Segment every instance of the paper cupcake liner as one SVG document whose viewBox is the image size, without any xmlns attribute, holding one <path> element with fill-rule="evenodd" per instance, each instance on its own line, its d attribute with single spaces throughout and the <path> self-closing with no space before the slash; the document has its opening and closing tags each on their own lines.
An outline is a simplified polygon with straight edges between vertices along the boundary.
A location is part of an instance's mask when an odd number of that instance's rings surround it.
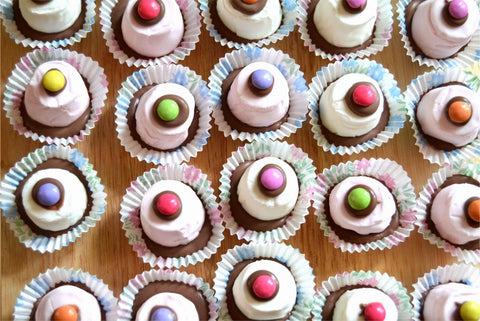
<svg viewBox="0 0 480 321">
<path fill-rule="evenodd" d="M 219 248 L 224 237 L 223 234 L 224 228 L 221 220 L 220 213 L 214 192 L 211 186 L 211 182 L 207 180 L 207 176 L 198 169 L 193 166 L 171 164 L 154 168 L 140 176 L 134 181 L 132 181 L 123 198 L 120 211 L 121 221 L 130 245 L 144 263 L 148 263 L 152 267 L 157 266 L 161 268 L 177 268 L 182 266 L 193 265 L 211 257 Z M 196 193 L 201 200 L 204 206 L 212 227 L 212 235 L 206 246 L 201 250 L 182 257 L 163 257 L 157 256 L 153 253 L 148 248 L 142 236 L 142 229 L 140 225 L 140 205 L 145 194 L 151 186 L 160 181 L 168 179 L 171 179 L 180 181 L 190 186 Z"/>
<path fill-rule="evenodd" d="M 231 320 L 227 307 L 226 296 L 226 287 L 232 270 L 237 263 L 250 259 L 261 258 L 274 259 L 283 263 L 289 268 L 294 278 L 297 285 L 297 301 L 288 319 L 293 321 L 306 320 L 310 318 L 313 305 L 313 300 L 315 283 L 314 281 L 313 270 L 303 254 L 289 245 L 283 243 L 267 244 L 265 243 L 261 244 L 249 243 L 229 249 L 226 254 L 222 254 L 222 260 L 217 265 L 218 267 L 215 273 L 214 284 L 213 288 L 220 307 L 219 316 L 219 320 Z"/>
<path fill-rule="evenodd" d="M 112 27 L 111 16 L 112 11 L 119 0 L 102 0 L 100 11 L 100 23 L 102 27 L 103 37 L 110 52 L 121 64 L 126 63 L 127 66 L 144 67 L 156 65 L 174 64 L 188 56 L 195 48 L 199 40 L 201 21 L 200 13 L 196 1 L 192 0 L 175 0 L 180 8 L 184 21 L 185 26 L 183 38 L 178 46 L 170 54 L 154 58 L 137 58 L 133 56 L 128 56 L 120 47 L 115 37 L 114 31 Z"/>
<path fill-rule="evenodd" d="M 480 94 L 480 79 L 471 72 L 462 70 L 461 68 L 450 68 L 447 70 L 438 70 L 425 73 L 412 80 L 404 93 L 406 108 L 414 132 L 415 142 L 424 158 L 430 162 L 441 165 L 450 164 L 458 160 L 474 158 L 480 156 L 480 135 L 469 144 L 461 148 L 450 151 L 439 150 L 428 144 L 420 132 L 415 118 L 416 106 L 422 95 L 432 88 L 451 82 L 459 82 L 466 85 L 477 94 Z"/>
<path fill-rule="evenodd" d="M 74 144 L 84 139 L 95 126 L 95 122 L 98 120 L 104 106 L 108 91 L 108 83 L 103 68 L 99 66 L 97 62 L 86 56 L 73 51 L 61 49 L 50 49 L 44 48 L 35 50 L 22 57 L 15 67 L 7 81 L 6 88 L 4 92 L 4 109 L 11 125 L 19 134 L 36 141 L 49 144 L 64 145 Z M 37 67 L 46 61 L 58 60 L 66 62 L 72 65 L 85 78 L 88 83 L 88 89 L 91 96 L 91 112 L 88 120 L 84 128 L 77 134 L 66 138 L 52 137 L 39 134 L 25 127 L 20 111 L 20 107 L 23 100 L 25 91 Z"/>
<path fill-rule="evenodd" d="M 353 59 L 349 60 L 338 61 L 330 64 L 318 71 L 309 86 L 308 98 L 310 121 L 313 133 L 318 145 L 322 147 L 324 151 L 328 151 L 334 154 L 340 154 L 340 155 L 357 153 L 378 147 L 385 143 L 403 128 L 406 117 L 406 109 L 404 105 L 404 99 L 393 75 L 385 68 L 380 64 L 368 59 Z M 363 143 L 351 146 L 340 146 L 330 143 L 322 134 L 320 125 L 319 108 L 319 100 L 321 95 L 328 85 L 342 76 L 351 73 L 360 73 L 368 76 L 377 81 L 388 103 L 390 112 L 390 118 L 384 130 L 377 134 L 375 138 Z"/>
<path fill-rule="evenodd" d="M 364 159 L 352 162 L 342 163 L 323 170 L 322 174 L 318 175 L 314 193 L 314 203 L 315 213 L 318 222 L 329 242 L 333 243 L 335 248 L 340 248 L 342 252 L 348 252 L 352 253 L 373 250 L 380 250 L 389 249 L 397 245 L 406 240 L 410 233 L 414 229 L 415 215 L 415 201 L 416 197 L 412 183 L 406 171 L 398 164 L 394 161 L 387 159 Z M 350 176 L 369 176 L 377 179 L 386 185 L 395 197 L 399 214 L 399 225 L 393 233 L 385 237 L 380 240 L 366 243 L 352 243 L 344 241 L 331 229 L 327 220 L 324 206 L 329 190 L 335 185 Z"/>
<path fill-rule="evenodd" d="M 445 68 L 460 67 L 466 67 L 471 65 L 480 59 L 480 29 L 477 29 L 471 39 L 467 46 L 457 53 L 455 57 L 446 59 L 434 59 L 426 57 L 415 52 L 412 47 L 410 40 L 407 34 L 407 28 L 405 20 L 405 10 L 407 6 L 412 0 L 400 0 L 397 4 L 397 16 L 400 29 L 400 35 L 408 56 L 411 57 L 412 62 L 417 62 L 421 65 L 425 65 L 429 67 L 447 69 Z M 478 6 L 480 1 L 476 0 Z"/>
<path fill-rule="evenodd" d="M 64 268 L 55 267 L 54 269 L 49 269 L 45 272 L 40 274 L 24 287 L 17 299 L 13 314 L 14 320 L 30 320 L 30 316 L 35 302 L 58 283 L 63 282 L 77 282 L 82 283 L 88 287 L 98 300 L 106 314 L 106 320 L 116 320 L 117 299 L 113 295 L 113 293 L 103 281 L 95 276 L 81 270 L 77 270 Z"/>
<path fill-rule="evenodd" d="M 103 191 L 104 187 L 100 182 L 100 178 L 96 176 L 97 172 L 93 168 L 86 158 L 78 151 L 69 147 L 50 145 L 38 149 L 24 157 L 13 166 L 5 176 L 3 180 L 0 184 L 0 206 L 3 215 L 14 234 L 24 246 L 40 253 L 51 252 L 58 250 L 72 243 L 84 233 L 95 226 L 96 222 L 100 220 L 102 215 L 105 211 L 106 201 L 106 195 Z M 73 163 L 84 175 L 88 183 L 89 191 L 93 200 L 92 208 L 81 224 L 74 227 L 68 231 L 56 237 L 50 237 L 35 234 L 31 229 L 21 218 L 18 212 L 15 200 L 15 191 L 22 180 L 39 165 L 51 158 L 57 158 L 67 160 Z"/>
<path fill-rule="evenodd" d="M 137 275 L 128 282 L 128 285 L 123 288 L 123 292 L 120 294 L 117 315 L 117 320 L 122 321 L 128 321 L 132 319 L 132 309 L 136 294 L 151 282 L 160 281 L 169 281 L 180 282 L 196 288 L 197 290 L 201 291 L 209 306 L 209 320 L 212 321 L 216 320 L 218 316 L 218 308 L 213 290 L 211 290 L 209 284 L 196 276 L 185 272 L 166 270 L 149 270 Z"/>
<path fill-rule="evenodd" d="M 332 293 L 346 286 L 356 285 L 360 285 L 377 288 L 387 294 L 396 304 L 398 311 L 398 320 L 410 320 L 412 315 L 410 300 L 410 298 L 402 284 L 394 278 L 385 273 L 366 271 L 354 271 L 352 272 L 346 272 L 332 276 L 327 280 L 322 282 L 322 286 L 317 289 L 315 296 L 315 301 L 313 311 L 313 320 L 322 320 L 322 311 L 328 296 Z"/>
<path fill-rule="evenodd" d="M 320 56 L 324 59 L 333 60 L 337 60 L 357 58 L 367 57 L 376 54 L 384 49 L 384 47 L 388 46 L 388 41 L 392 38 L 393 24 L 393 9 L 390 1 L 386 0 L 379 0 L 377 7 L 377 15 L 372 44 L 365 48 L 357 51 L 344 54 L 334 54 L 328 53 L 317 47 L 309 35 L 307 25 L 308 9 L 312 0 L 298 0 L 297 13 L 297 23 L 302 40 L 304 40 L 304 46 L 308 47 L 310 52 L 314 52 L 316 56 Z"/>
<path fill-rule="evenodd" d="M 280 40 L 289 35 L 289 33 L 293 31 L 296 23 L 296 10 L 297 4 L 295 0 L 280 0 L 282 11 L 282 22 L 278 29 L 270 36 L 257 40 L 252 40 L 246 43 L 241 43 L 228 40 L 221 35 L 212 22 L 209 4 L 209 0 L 199 0 L 201 13 L 203 20 L 210 35 L 217 42 L 224 46 L 237 49 L 250 47 L 251 46 L 256 47 L 267 46 Z"/>
<path fill-rule="evenodd" d="M 272 49 L 268 49 L 249 46 L 243 49 L 234 51 L 225 55 L 214 67 L 209 78 L 209 85 L 212 96 L 213 116 L 216 124 L 225 137 L 229 136 L 233 139 L 252 141 L 259 139 L 282 139 L 289 136 L 301 127 L 302 123 L 306 118 L 307 109 L 306 102 L 306 94 L 307 88 L 303 73 L 293 59 L 283 52 Z M 234 129 L 226 122 L 221 108 L 222 104 L 222 83 L 233 70 L 243 67 L 257 61 L 263 61 L 275 65 L 285 77 L 289 86 L 290 96 L 290 107 L 287 120 L 277 130 L 258 133 L 240 132 Z"/>
<path fill-rule="evenodd" d="M 210 137 L 209 131 L 211 127 L 210 122 L 210 93 L 205 81 L 198 75 L 187 67 L 179 65 L 159 65 L 157 66 L 150 66 L 135 72 L 122 83 L 122 87 L 118 92 L 115 115 L 116 128 L 121 144 L 132 157 L 136 157 L 140 161 L 144 161 L 158 165 L 186 162 L 192 157 L 196 157 L 198 152 L 202 151 L 203 147 L 207 142 L 207 138 Z M 195 99 L 195 104 L 199 111 L 199 127 L 194 137 L 190 142 L 174 151 L 169 152 L 159 151 L 142 147 L 139 142 L 133 139 L 127 121 L 127 114 L 130 102 L 134 94 L 143 87 L 162 83 L 175 83 L 184 86 L 191 92 Z"/>
<path fill-rule="evenodd" d="M 42 41 L 29 38 L 19 31 L 14 17 L 13 0 L 0 0 L 0 18 L 2 19 L 5 31 L 9 34 L 10 38 L 14 40 L 16 44 L 21 44 L 25 47 L 38 48 L 55 48 L 71 46 L 80 41 L 87 36 L 88 33 L 92 31 L 92 26 L 95 21 L 95 10 L 96 6 L 94 0 L 84 0 L 86 3 L 85 19 L 82 28 L 75 32 L 75 34 L 69 38 L 59 39 L 61 40 L 46 41 Z"/>
<path fill-rule="evenodd" d="M 223 166 L 221 173 L 220 184 L 220 203 L 222 216 L 231 235 L 236 235 L 239 239 L 243 239 L 254 242 L 278 242 L 285 240 L 294 235 L 304 222 L 313 197 L 313 192 L 315 184 L 315 168 L 311 159 L 301 149 L 283 142 L 269 141 L 260 140 L 251 143 L 239 148 L 227 161 Z M 267 156 L 272 156 L 283 160 L 292 165 L 296 172 L 299 182 L 299 196 L 291 215 L 288 218 L 283 226 L 265 232 L 246 229 L 237 223 L 231 213 L 230 202 L 231 177 L 236 168 L 242 163 L 246 161 L 259 159 Z"/>
<path fill-rule="evenodd" d="M 435 269 L 432 269 L 429 273 L 425 273 L 423 277 L 419 277 L 417 282 L 413 285 L 414 291 L 411 293 L 413 306 L 413 316 L 412 320 L 418 321 L 424 319 L 420 314 L 422 303 L 423 294 L 430 289 L 440 284 L 452 282 L 461 282 L 474 287 L 480 287 L 480 269 L 474 266 L 465 264 L 452 264 L 454 265 L 441 266 Z"/>
<path fill-rule="evenodd" d="M 436 190 L 450 177 L 458 174 L 468 176 L 480 181 L 480 163 L 477 164 L 465 161 L 460 161 L 447 166 L 443 167 L 429 178 L 427 183 L 419 194 L 416 207 L 416 220 L 415 224 L 419 227 L 418 232 L 422 234 L 424 239 L 428 240 L 431 244 L 444 249 L 444 251 L 459 259 L 459 260 L 467 263 L 478 264 L 480 263 L 480 249 L 474 250 L 466 250 L 456 246 L 443 239 L 438 235 L 433 233 L 429 228 L 426 221 L 427 217 L 427 206 L 431 203 L 432 197 Z"/>
</svg>

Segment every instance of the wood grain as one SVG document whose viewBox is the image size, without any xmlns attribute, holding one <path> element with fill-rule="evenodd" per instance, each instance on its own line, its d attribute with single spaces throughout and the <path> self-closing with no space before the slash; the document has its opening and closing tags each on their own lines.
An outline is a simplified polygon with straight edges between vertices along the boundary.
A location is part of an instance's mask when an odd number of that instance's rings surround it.
<svg viewBox="0 0 480 321">
<path fill-rule="evenodd" d="M 150 268 L 139 259 L 128 243 L 121 226 L 119 211 L 122 198 L 131 181 L 154 166 L 130 157 L 117 140 L 114 119 L 114 107 L 118 90 L 122 81 L 136 70 L 118 63 L 107 49 L 98 16 L 92 30 L 86 38 L 68 49 L 77 51 L 93 58 L 104 68 L 109 84 L 109 92 L 103 113 L 91 134 L 82 142 L 75 145 L 92 163 L 104 185 L 108 204 L 102 219 L 95 227 L 73 244 L 51 254 L 41 254 L 25 248 L 16 238 L 2 217 L 1 224 L 1 275 L 2 279 L 1 320 L 11 319 L 16 299 L 24 285 L 40 273 L 56 266 L 80 269 L 96 275 L 107 283 L 117 298 L 130 278 Z M 322 233 L 311 209 L 306 221 L 295 236 L 284 242 L 298 248 L 312 264 L 317 286 L 333 274 L 355 270 L 377 270 L 394 276 L 406 286 L 409 292 L 419 276 L 438 266 L 456 262 L 455 258 L 425 241 L 417 231 L 412 232 L 411 237 L 404 243 L 390 250 L 351 254 L 335 249 Z M 351 160 L 374 157 L 393 159 L 404 167 L 411 177 L 417 193 L 433 172 L 440 168 L 423 159 L 414 143 L 413 133 L 408 122 L 397 136 L 379 149 L 350 156 L 331 155 L 318 148 L 307 119 L 300 130 L 286 140 L 306 151 L 313 160 L 318 173 L 334 164 Z M 244 143 L 224 137 L 212 121 L 211 137 L 202 152 L 189 162 L 207 174 L 217 195 L 222 165 L 234 150 Z M 402 92 L 411 80 L 428 69 L 413 63 L 407 56 L 399 35 L 399 29 L 395 19 L 393 35 L 389 45 L 383 52 L 372 57 L 389 69 L 395 76 Z M 1 172 L 2 178 L 14 163 L 31 151 L 43 145 L 18 134 L 9 123 L 2 109 L 1 124 Z M 188 66 L 207 80 L 212 66 L 230 50 L 213 41 L 202 23 L 201 36 L 196 49 L 180 64 Z M 270 46 L 288 53 L 300 65 L 308 84 L 318 69 L 330 63 L 309 52 L 304 45 L 297 27 L 288 37 Z M 15 63 L 30 50 L 14 43 L 9 37 L 2 24 L 1 39 L 1 87 L 4 91 L 6 81 Z M 242 243 L 226 229 L 223 243 L 217 254 L 205 262 L 181 269 L 204 278 L 212 287 L 216 264 L 227 249 Z M 100 4 L 97 0 L 97 14 Z"/>
</svg>

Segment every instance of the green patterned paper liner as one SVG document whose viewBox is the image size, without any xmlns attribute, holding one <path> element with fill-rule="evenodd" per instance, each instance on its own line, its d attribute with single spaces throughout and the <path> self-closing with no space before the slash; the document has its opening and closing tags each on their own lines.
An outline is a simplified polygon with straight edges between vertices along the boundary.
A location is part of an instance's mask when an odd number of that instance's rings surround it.
<svg viewBox="0 0 480 321">
<path fill-rule="evenodd" d="M 157 266 L 160 268 L 177 268 L 183 266 L 193 265 L 209 258 L 215 253 L 220 246 L 224 237 L 223 234 L 224 229 L 218 208 L 215 195 L 207 176 L 193 166 L 184 164 L 172 164 L 158 167 L 144 173 L 131 183 L 130 187 L 128 187 L 121 203 L 120 218 L 128 241 L 132 248 L 143 261 L 152 267 Z M 142 236 L 142 230 L 140 222 L 140 207 L 143 197 L 150 187 L 157 182 L 168 179 L 171 179 L 180 181 L 188 185 L 194 190 L 202 202 L 205 208 L 206 214 L 212 226 L 212 235 L 206 246 L 202 249 L 198 251 L 182 257 L 163 257 L 157 256 L 153 253 L 148 248 Z"/>
<path fill-rule="evenodd" d="M 330 242 L 333 243 L 335 248 L 340 248 L 342 252 L 346 251 L 352 253 L 373 250 L 382 250 L 389 249 L 400 244 L 406 240 L 414 228 L 415 216 L 415 205 L 416 195 L 410 178 L 405 170 L 397 162 L 387 159 L 362 158 L 363 159 L 331 166 L 318 175 L 314 193 L 314 202 L 315 214 L 321 229 Z M 332 187 L 346 178 L 353 176 L 369 176 L 377 179 L 386 185 L 395 197 L 399 214 L 399 225 L 395 231 L 379 240 L 366 243 L 352 243 L 342 240 L 330 227 L 327 219 L 324 206 L 327 195 L 329 191 Z"/>
<path fill-rule="evenodd" d="M 102 215 L 105 211 L 106 201 L 106 195 L 104 189 L 96 172 L 86 158 L 78 151 L 67 146 L 48 145 L 38 149 L 30 153 L 19 161 L 8 171 L 0 185 L 0 206 L 4 217 L 10 228 L 21 243 L 26 247 L 38 252 L 42 253 L 55 251 L 67 246 L 95 226 L 96 222 L 100 220 Z M 51 158 L 57 158 L 67 160 L 73 163 L 83 173 L 88 183 L 89 191 L 93 200 L 92 208 L 81 224 L 56 237 L 49 237 L 33 233 L 29 226 L 22 220 L 18 212 L 15 200 L 15 191 L 22 180 L 40 164 Z"/>
<path fill-rule="evenodd" d="M 304 222 L 313 197 L 313 192 L 315 184 L 315 168 L 312 161 L 307 154 L 297 147 L 283 142 L 264 140 L 258 140 L 241 147 L 236 151 L 232 153 L 232 155 L 223 166 L 221 173 L 220 184 L 220 203 L 222 216 L 231 235 L 235 235 L 240 239 L 256 242 L 279 242 L 285 240 L 294 235 Z M 263 232 L 246 229 L 238 224 L 234 219 L 231 213 L 230 203 L 231 176 L 235 169 L 242 163 L 248 160 L 256 160 L 267 156 L 276 157 L 292 165 L 297 175 L 299 182 L 299 196 L 292 213 L 283 226 L 272 230 Z"/>
</svg>

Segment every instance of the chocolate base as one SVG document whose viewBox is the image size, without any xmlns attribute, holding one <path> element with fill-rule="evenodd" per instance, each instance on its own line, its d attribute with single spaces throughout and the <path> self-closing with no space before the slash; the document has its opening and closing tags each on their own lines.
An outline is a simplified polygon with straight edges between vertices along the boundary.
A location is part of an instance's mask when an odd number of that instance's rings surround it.
<svg viewBox="0 0 480 321">
<path fill-rule="evenodd" d="M 201 291 L 197 290 L 194 286 L 190 286 L 182 282 L 170 281 L 155 281 L 148 284 L 143 288 L 138 291 L 133 302 L 132 311 L 132 320 L 135 320 L 137 312 L 144 302 L 154 295 L 163 292 L 173 292 L 182 295 L 193 303 L 197 310 L 200 320 L 209 320 L 209 311 L 208 302 Z"/>
<path fill-rule="evenodd" d="M 244 123 L 234 116 L 230 109 L 228 105 L 227 98 L 232 84 L 234 80 L 237 76 L 241 69 L 241 68 L 232 71 L 222 83 L 222 110 L 224 117 L 225 121 L 229 124 L 232 129 L 242 132 L 258 133 L 276 130 L 280 128 L 283 123 L 285 123 L 288 117 L 288 110 L 283 118 L 269 126 L 259 127 L 255 127 Z"/>
<path fill-rule="evenodd" d="M 79 168 L 69 161 L 56 158 L 52 158 L 40 164 L 21 181 L 15 191 L 15 201 L 18 212 L 21 218 L 30 228 L 35 234 L 42 235 L 49 237 L 54 237 L 63 234 L 81 224 L 90 211 L 93 205 L 93 199 L 90 191 L 88 187 L 88 181 Z M 38 171 L 45 169 L 49 169 L 51 168 L 57 168 L 66 170 L 77 176 L 78 178 L 84 186 L 87 194 L 87 206 L 81 218 L 74 224 L 66 229 L 58 231 L 53 231 L 45 230 L 37 226 L 28 216 L 23 205 L 22 195 L 21 195 L 25 184 L 32 175 Z"/>
<path fill-rule="evenodd" d="M 35 40 L 46 41 L 51 41 L 64 39 L 72 37 L 76 32 L 80 30 L 85 22 L 86 12 L 86 1 L 82 0 L 81 11 L 79 16 L 72 26 L 65 30 L 60 32 L 54 33 L 46 33 L 38 31 L 30 27 L 22 15 L 19 6 L 19 0 L 13 0 L 12 4 L 14 13 L 14 19 L 18 29 L 26 38 L 30 38 Z"/>
<path fill-rule="evenodd" d="M 373 288 L 377 289 L 377 288 L 369 286 L 363 285 L 349 285 L 347 286 L 341 287 L 341 288 L 335 291 L 330 293 L 330 294 L 327 298 L 322 310 L 322 319 L 325 320 L 331 320 L 333 319 L 333 315 L 336 303 L 341 296 L 347 291 L 354 289 L 363 288 Z"/>
<path fill-rule="evenodd" d="M 194 116 L 193 121 L 189 128 L 187 138 L 181 144 L 174 148 L 170 149 L 162 150 L 152 146 L 144 142 L 136 130 L 136 120 L 135 115 L 138 105 L 141 96 L 156 85 L 149 85 L 143 87 L 136 92 L 132 98 L 126 115 L 128 128 L 129 127 L 132 138 L 140 144 L 144 148 L 155 150 L 161 152 L 169 152 L 177 150 L 181 147 L 186 145 L 194 138 L 197 131 L 199 127 L 199 119 L 200 117 L 198 108 L 195 105 Z"/>
<path fill-rule="evenodd" d="M 434 223 L 431 218 L 431 207 L 437 194 L 444 188 L 450 185 L 455 184 L 459 184 L 466 183 L 471 184 L 476 186 L 480 186 L 480 182 L 473 178 L 468 176 L 458 174 L 447 178 L 443 184 L 438 187 L 436 191 L 432 195 L 431 200 L 426 209 L 426 222 L 428 227 L 431 232 L 443 239 L 443 238 L 440 234 L 436 228 Z M 480 240 L 475 240 L 468 242 L 464 244 L 456 244 L 444 239 L 447 242 L 451 244 L 456 247 L 466 250 L 476 250 L 480 249 Z M 461 233 L 461 230 L 456 232 Z"/>
</svg>

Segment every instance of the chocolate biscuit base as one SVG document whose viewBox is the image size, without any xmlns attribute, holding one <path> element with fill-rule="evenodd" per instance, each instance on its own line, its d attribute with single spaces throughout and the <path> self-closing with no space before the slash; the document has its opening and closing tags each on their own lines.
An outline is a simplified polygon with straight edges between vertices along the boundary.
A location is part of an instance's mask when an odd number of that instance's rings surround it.
<svg viewBox="0 0 480 321">
<path fill-rule="evenodd" d="M 209 320 L 209 311 L 208 302 L 201 292 L 194 287 L 181 282 L 171 281 L 155 281 L 149 283 L 143 288 L 139 290 L 135 297 L 132 308 L 132 320 L 135 320 L 137 312 L 144 302 L 154 295 L 163 292 L 172 292 L 182 295 L 193 303 L 197 310 L 200 320 Z"/>
<path fill-rule="evenodd" d="M 322 312 L 322 319 L 325 320 L 331 320 L 333 319 L 333 315 L 336 303 L 341 296 L 347 291 L 360 288 L 373 288 L 377 289 L 381 291 L 380 289 L 373 287 L 365 285 L 349 285 L 347 286 L 341 287 L 341 288 L 331 293 L 327 296 L 326 301 L 323 307 Z"/>
<path fill-rule="evenodd" d="M 435 198 L 441 189 L 453 184 L 459 184 L 466 183 L 475 185 L 480 187 L 480 182 L 471 177 L 458 174 L 447 178 L 444 183 L 440 186 L 438 188 L 433 194 L 430 202 L 427 206 L 426 211 L 426 220 L 429 230 L 435 234 L 443 239 L 443 238 L 440 234 L 436 228 L 434 223 L 431 218 L 431 207 Z M 466 250 L 476 250 L 480 249 L 480 240 L 474 240 L 464 244 L 456 244 L 444 239 L 447 242 L 451 244 L 456 247 Z M 461 230 L 456 232 L 461 233 Z M 479 227 L 479 225 L 476 226 Z"/>
<path fill-rule="evenodd" d="M 151 146 L 143 141 L 139 135 L 136 130 L 136 120 L 135 115 L 138 105 L 140 99 L 142 95 L 155 86 L 156 85 L 149 85 L 143 87 L 135 93 L 130 102 L 126 117 L 131 136 L 136 141 L 144 148 L 145 148 L 161 152 L 169 152 L 177 150 L 181 147 L 186 145 L 194 138 L 197 131 L 199 127 L 199 110 L 195 105 L 194 116 L 193 121 L 189 128 L 187 137 L 183 143 L 176 147 L 171 149 L 163 150 Z"/>
<path fill-rule="evenodd" d="M 49 237 L 54 237 L 63 234 L 81 224 L 89 213 L 93 205 L 93 199 L 90 191 L 88 187 L 88 181 L 79 168 L 69 161 L 57 158 L 52 158 L 40 164 L 22 180 L 15 191 L 15 201 L 18 212 L 21 218 L 30 228 L 35 234 L 42 235 Z M 45 230 L 37 226 L 28 216 L 23 205 L 22 195 L 21 195 L 25 184 L 30 177 L 37 171 L 51 168 L 57 168 L 66 170 L 76 175 L 84 186 L 87 194 L 87 206 L 80 220 L 66 229 L 58 231 L 53 231 Z"/>
<path fill-rule="evenodd" d="M 81 12 L 79 16 L 72 26 L 65 30 L 60 32 L 54 33 L 46 33 L 38 31 L 30 27 L 23 17 L 20 10 L 19 5 L 19 0 L 13 0 L 12 4 L 14 12 L 14 19 L 18 29 L 26 38 L 30 38 L 35 40 L 46 41 L 51 41 L 64 39 L 72 37 L 76 32 L 82 28 L 85 22 L 86 12 L 86 1 L 82 0 Z"/>
</svg>

